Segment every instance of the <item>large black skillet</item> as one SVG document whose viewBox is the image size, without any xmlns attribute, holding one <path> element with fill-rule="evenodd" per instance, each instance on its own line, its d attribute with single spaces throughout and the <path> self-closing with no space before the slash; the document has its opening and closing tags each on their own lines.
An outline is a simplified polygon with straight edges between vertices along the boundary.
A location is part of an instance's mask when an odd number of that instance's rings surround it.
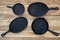
<svg viewBox="0 0 60 40">
<path fill-rule="evenodd" d="M 17 15 L 19 15 L 23 14 L 24 10 L 24 6 L 22 4 L 18 3 L 16 4 L 12 7 L 11 6 L 7 6 L 8 8 L 12 8 L 13 12 Z"/>
<path fill-rule="evenodd" d="M 10 23 L 9 28 L 10 29 L 6 32 L 0 35 L 3 37 L 9 32 L 17 33 L 22 31 L 26 28 L 28 23 L 26 18 L 22 17 L 19 17 L 15 19 Z"/>
<path fill-rule="evenodd" d="M 58 10 L 60 8 L 56 7 L 52 8 L 48 8 L 46 4 L 41 2 L 36 2 L 31 4 L 30 4 L 28 8 L 28 10 L 29 14 L 36 17 L 45 15 L 49 10 Z"/>
<path fill-rule="evenodd" d="M 39 35 L 46 33 L 48 31 L 55 35 L 56 36 L 60 35 L 59 34 L 49 29 L 49 26 L 47 21 L 43 18 L 39 18 L 35 19 L 32 23 L 32 29 L 35 34 L 41 34 Z"/>
</svg>

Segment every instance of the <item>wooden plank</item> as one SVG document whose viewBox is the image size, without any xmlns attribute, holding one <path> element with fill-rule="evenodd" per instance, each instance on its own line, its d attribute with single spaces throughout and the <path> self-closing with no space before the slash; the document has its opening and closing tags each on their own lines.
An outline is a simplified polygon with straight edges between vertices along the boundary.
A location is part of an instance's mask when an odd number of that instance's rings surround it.
<svg viewBox="0 0 60 40">
<path fill-rule="evenodd" d="M 2 40 L 59 40 L 60 38 L 52 38 L 42 37 L 44 38 L 40 37 L 22 37 L 24 38 L 20 37 L 3 37 L 5 38 L 0 38 Z"/>
<path fill-rule="evenodd" d="M 60 0 L 26 0 L 29 2 L 27 3 L 39 2 L 43 2 L 47 4 L 60 4 Z"/>
<path fill-rule="evenodd" d="M 56 31 L 60 31 L 60 26 L 50 26 L 49 29 Z M 6 26 L 0 26 L 0 31 L 7 31 L 9 28 L 9 26 L 4 27 Z M 28 31 L 32 30 L 31 27 L 32 26 L 28 26 L 26 29 L 26 32 L 28 29 Z"/>
<path fill-rule="evenodd" d="M 26 4 L 26 0 L 21 0 L 23 1 L 19 0 L 13 0 L 15 1 L 9 0 L 0 0 L 0 4 L 12 4 L 19 3 Z"/>
<path fill-rule="evenodd" d="M 55 4 L 60 4 L 60 0 L 27 0 L 28 2 L 28 4 L 30 4 L 34 2 L 42 2 L 48 4 L 46 5 L 50 4 L 48 5 Z"/>
<path fill-rule="evenodd" d="M 47 20 L 49 25 L 52 27 L 55 27 L 53 26 L 58 27 L 60 26 L 60 20 Z M 0 26 L 8 26 L 9 25 L 11 21 L 7 20 L 8 21 L 0 21 Z M 33 20 L 28 20 L 28 25 L 30 26 L 32 24 Z"/>
<path fill-rule="evenodd" d="M 27 16 L 29 17 L 25 16 L 21 16 L 19 17 L 24 17 L 28 20 L 33 20 L 37 18 L 45 18 L 47 20 L 60 20 L 60 16 L 45 16 L 39 17 Z M 12 17 L 7 15 L 6 16 L 2 15 L 4 16 L 0 16 L 1 18 L 0 17 L 0 22 L 5 21 L 11 21 L 16 18 L 18 17 L 16 16 Z"/>
<path fill-rule="evenodd" d="M 9 0 L 0 0 L 0 4 L 10 4 L 21 3 L 26 4 L 30 4 L 34 2 L 43 2 L 47 4 L 60 4 L 60 0 L 21 0 L 23 1 L 19 0 L 13 0 L 15 1 Z"/>
</svg>

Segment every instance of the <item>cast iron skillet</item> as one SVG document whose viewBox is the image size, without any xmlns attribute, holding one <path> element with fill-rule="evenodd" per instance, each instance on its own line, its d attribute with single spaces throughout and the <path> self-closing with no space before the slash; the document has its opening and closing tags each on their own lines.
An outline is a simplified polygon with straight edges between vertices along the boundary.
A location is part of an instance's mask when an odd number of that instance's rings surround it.
<svg viewBox="0 0 60 40">
<path fill-rule="evenodd" d="M 22 17 L 19 17 L 15 19 L 11 22 L 9 26 L 9 30 L 6 32 L 0 35 L 3 37 L 9 32 L 18 33 L 22 31 L 26 28 L 28 23 L 26 18 Z"/>
<path fill-rule="evenodd" d="M 55 35 L 56 36 L 60 35 L 59 34 L 49 29 L 49 26 L 47 21 L 43 18 L 38 18 L 34 20 L 32 24 L 32 29 L 35 34 L 41 34 L 39 35 L 46 33 L 48 31 Z"/>
<path fill-rule="evenodd" d="M 17 15 L 19 15 L 23 14 L 24 10 L 24 6 L 22 4 L 18 3 L 16 4 L 12 7 L 11 6 L 7 6 L 8 8 L 12 8 L 13 12 Z"/>
<path fill-rule="evenodd" d="M 52 8 L 48 8 L 46 4 L 41 2 L 36 2 L 31 4 L 30 4 L 28 8 L 28 10 L 29 14 L 36 17 L 45 15 L 49 10 L 58 10 L 60 8 L 56 7 Z"/>
</svg>

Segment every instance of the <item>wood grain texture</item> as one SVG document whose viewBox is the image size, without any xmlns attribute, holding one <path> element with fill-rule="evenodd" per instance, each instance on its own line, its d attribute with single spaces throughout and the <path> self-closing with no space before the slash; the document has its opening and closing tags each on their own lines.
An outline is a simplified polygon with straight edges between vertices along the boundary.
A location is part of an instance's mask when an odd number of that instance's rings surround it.
<svg viewBox="0 0 60 40">
<path fill-rule="evenodd" d="M 25 37 L 21 38 L 23 37 L 19 38 L 21 37 L 16 38 L 18 37 L 12 37 L 8 38 L 10 37 L 6 38 L 7 37 L 3 38 L 0 38 L 1 40 L 5 40 L 3 39 L 8 40 L 59 40 L 60 38 L 50 38 L 42 37 L 44 38 L 40 37 L 27 37 L 29 38 Z"/>
<path fill-rule="evenodd" d="M 15 1 L 9 0 L 0 0 L 0 4 L 14 4 L 19 2 L 20 3 L 27 4 L 25 5 L 33 3 L 34 2 L 43 2 L 47 4 L 60 4 L 60 0 L 13 0 Z"/>
<path fill-rule="evenodd" d="M 8 30 L 9 29 L 9 25 L 12 20 L 18 17 L 23 17 L 27 18 L 28 22 L 28 24 L 27 28 L 23 31 L 19 33 L 15 33 L 17 34 L 10 32 L 6 35 L 6 36 L 2 38 L 1 35 L 0 36 L 0 40 L 59 40 L 60 39 L 60 35 L 58 36 L 57 37 L 52 34 L 51 33 L 47 31 L 46 33 L 42 35 L 38 35 L 34 34 L 31 28 L 32 21 L 36 18 L 38 18 L 30 15 L 29 14 L 27 10 L 29 5 L 34 2 L 42 2 L 46 4 L 47 4 L 47 5 L 49 8 L 54 7 L 59 7 L 59 10 L 55 11 L 57 10 L 52 10 L 48 11 L 48 13 L 46 15 L 42 16 L 40 16 L 44 18 L 48 21 L 49 25 L 49 29 L 50 29 L 59 33 L 60 34 L 60 0 L 12 0 L 14 1 L 10 0 L 0 0 L 0 33 L 1 34 Z M 18 16 L 13 13 L 12 9 L 10 9 L 6 7 L 7 5 L 12 6 L 15 4 L 18 3 L 20 3 L 24 5 L 25 9 L 24 15 L 23 13 L 22 15 Z M 39 17 L 39 18 L 40 18 L 40 17 Z"/>
</svg>

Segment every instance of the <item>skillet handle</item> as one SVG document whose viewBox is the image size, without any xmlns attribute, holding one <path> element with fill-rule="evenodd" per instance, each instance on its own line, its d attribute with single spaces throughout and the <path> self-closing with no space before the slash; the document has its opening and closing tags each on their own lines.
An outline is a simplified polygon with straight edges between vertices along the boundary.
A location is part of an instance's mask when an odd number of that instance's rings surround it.
<svg viewBox="0 0 60 40">
<path fill-rule="evenodd" d="M 1 34 L 2 38 L 3 37 L 9 32 L 9 30 L 6 32 Z"/>
<path fill-rule="evenodd" d="M 53 8 L 49 8 L 49 10 L 59 10 L 59 8 L 57 7 Z"/>
<path fill-rule="evenodd" d="M 60 34 L 51 30 L 47 30 L 56 36 L 60 36 L 58 35 Z"/>
<path fill-rule="evenodd" d="M 10 8 L 12 8 L 14 7 L 8 6 L 6 7 Z"/>
</svg>

